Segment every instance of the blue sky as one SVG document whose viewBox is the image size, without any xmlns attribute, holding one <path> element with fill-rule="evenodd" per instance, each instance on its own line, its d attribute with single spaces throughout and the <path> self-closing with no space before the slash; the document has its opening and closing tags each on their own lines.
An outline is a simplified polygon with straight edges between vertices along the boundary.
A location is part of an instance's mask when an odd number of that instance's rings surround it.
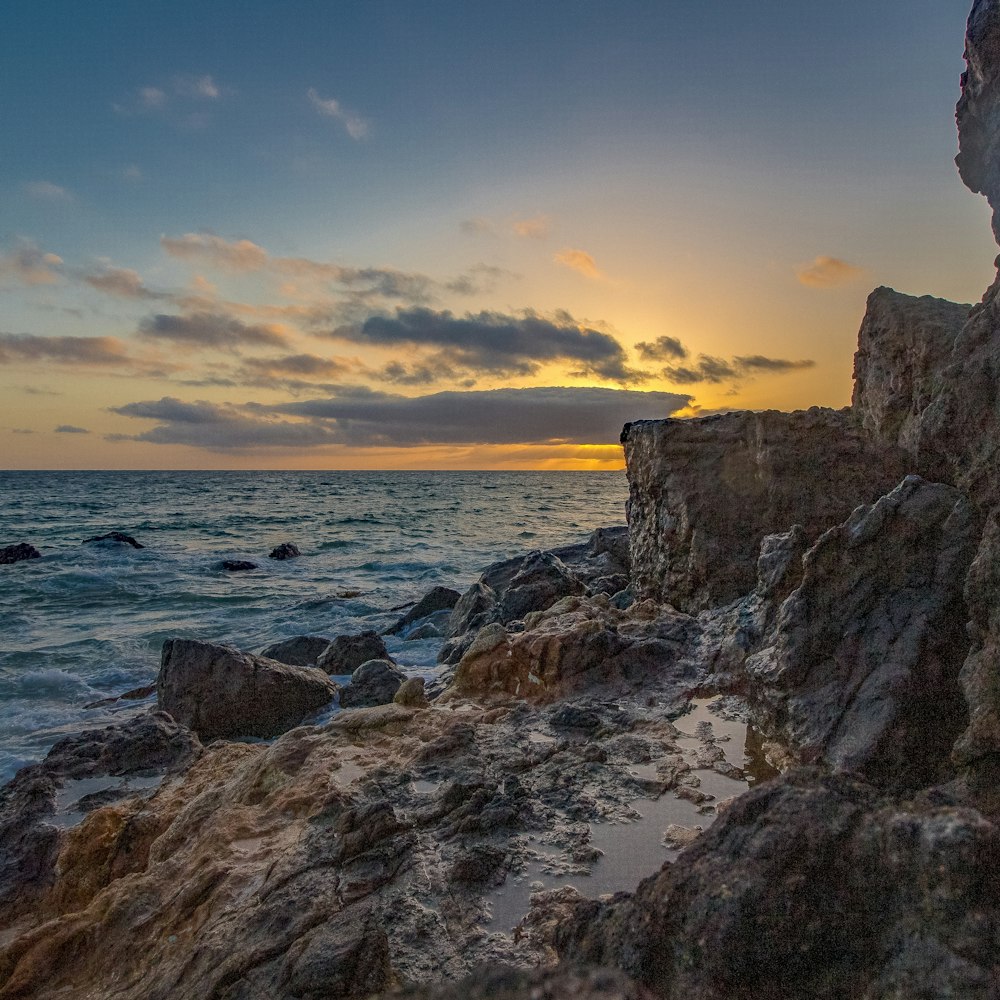
<svg viewBox="0 0 1000 1000">
<path fill-rule="evenodd" d="M 967 3 L 953 0 L 826 4 L 519 2 L 15 3 L 7 7 L 0 42 L 0 127 L 5 138 L 0 171 L 0 374 L 12 465 L 183 466 L 612 464 L 621 402 L 635 400 L 638 417 L 737 406 L 841 405 L 849 399 L 851 355 L 867 292 L 877 284 L 964 300 L 976 299 L 991 278 L 993 250 L 985 205 L 961 186 L 954 168 L 954 121 Z M 475 415 L 491 389 L 537 416 L 514 443 L 479 418 L 468 442 L 434 428 L 404 436 L 376 424 L 360 437 L 345 430 L 356 415 L 316 422 L 288 404 L 374 395 L 409 413 L 407 400 L 450 392 Z M 546 434 L 553 395 L 579 403 L 590 442 Z M 375 343 L 364 326 L 398 318 L 395 341 Z M 595 333 L 616 341 L 595 367 Z M 480 331 L 475 351 L 454 339 Z M 672 355 L 659 338 L 678 340 L 685 353 Z M 166 399 L 197 409 L 145 406 Z M 510 344 L 529 345 L 515 364 Z"/>
</svg>

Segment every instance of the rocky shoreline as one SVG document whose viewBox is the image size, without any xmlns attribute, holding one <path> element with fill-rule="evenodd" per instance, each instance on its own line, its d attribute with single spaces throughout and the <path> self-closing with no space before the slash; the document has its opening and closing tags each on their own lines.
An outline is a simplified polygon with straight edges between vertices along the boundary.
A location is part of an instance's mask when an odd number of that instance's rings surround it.
<svg viewBox="0 0 1000 1000">
<path fill-rule="evenodd" d="M 0 998 L 344 998 L 396 993 L 411 997 L 858 998 L 1000 997 L 1000 493 L 1000 281 L 975 308 L 876 289 L 860 330 L 852 407 L 629 423 L 622 433 L 630 487 L 627 528 L 602 529 L 582 544 L 496 562 L 462 593 L 438 587 L 393 628 L 441 638 L 442 682 L 426 687 L 398 670 L 377 635 L 290 637 L 260 654 L 181 639 L 165 643 L 155 708 L 126 723 L 68 738 L 0 790 Z M 958 116 L 961 177 L 1000 210 L 1000 0 L 975 0 Z M 336 697 L 343 708 L 322 726 L 308 719 Z"/>
</svg>

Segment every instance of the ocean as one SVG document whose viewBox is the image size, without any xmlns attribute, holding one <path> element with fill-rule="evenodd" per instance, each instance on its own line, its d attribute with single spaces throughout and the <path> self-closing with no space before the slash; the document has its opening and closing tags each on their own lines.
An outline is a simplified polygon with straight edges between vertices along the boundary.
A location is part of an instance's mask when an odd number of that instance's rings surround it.
<svg viewBox="0 0 1000 1000">
<path fill-rule="evenodd" d="M 154 699 L 88 708 L 91 703 L 155 681 L 163 640 L 173 637 L 197 638 L 255 651 L 272 642 L 299 634 L 333 635 L 389 627 L 400 614 L 391 610 L 439 584 L 463 591 L 488 563 L 520 552 L 581 541 L 595 527 L 623 524 L 627 485 L 624 472 L 0 472 L 0 546 L 25 541 L 39 549 L 43 558 L 0 567 L 0 781 L 7 781 L 21 765 L 41 758 L 62 735 L 120 720 L 145 709 Z M 407 672 L 433 677 L 440 639 L 408 641 L 386 636 L 388 649 Z M 146 547 L 80 543 L 112 530 L 130 534 Z M 284 562 L 266 558 L 273 546 L 292 541 L 303 555 Z M 219 566 L 223 559 L 250 560 L 260 567 L 249 572 L 229 573 Z"/>
</svg>

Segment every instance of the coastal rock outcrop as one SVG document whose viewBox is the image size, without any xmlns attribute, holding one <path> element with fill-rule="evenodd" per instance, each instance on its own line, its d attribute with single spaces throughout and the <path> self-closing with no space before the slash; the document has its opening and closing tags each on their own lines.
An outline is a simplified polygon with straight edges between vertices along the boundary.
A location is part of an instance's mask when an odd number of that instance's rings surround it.
<svg viewBox="0 0 1000 1000">
<path fill-rule="evenodd" d="M 274 737 L 301 723 L 307 716 L 328 704 L 334 697 L 337 687 L 322 670 L 306 667 L 294 667 L 225 646 L 189 639 L 172 639 L 164 642 L 157 684 L 158 706 L 203 738 Z"/>
<path fill-rule="evenodd" d="M 455 606 L 461 596 L 456 590 L 442 586 L 436 586 L 429 591 L 404 615 L 393 625 L 386 630 L 386 634 L 393 635 L 402 633 L 415 623 L 438 612 L 451 611 Z"/>
<path fill-rule="evenodd" d="M 340 703 L 342 707 L 360 707 L 381 705 L 391 703 L 406 678 L 405 674 L 397 668 L 393 662 L 380 659 L 373 659 L 361 664 L 352 674 L 350 683 L 341 690 Z"/>
<path fill-rule="evenodd" d="M 802 560 L 801 582 L 780 607 L 771 643 L 747 659 L 745 667 L 751 712 L 761 730 L 780 739 L 803 760 L 862 775 L 881 787 L 918 789 L 948 776 L 949 751 L 968 720 L 958 675 L 969 648 L 963 588 L 981 528 L 967 499 L 955 488 L 910 477 L 873 505 L 858 507 L 845 523 L 824 533 Z"/>
<path fill-rule="evenodd" d="M 630 485 L 628 504 L 632 579 L 637 596 L 661 600 L 690 613 L 734 601 L 754 588 L 761 539 L 798 523 L 812 541 L 831 525 L 842 522 L 859 502 L 872 502 L 890 490 L 908 470 L 901 452 L 875 447 L 856 426 L 850 412 L 814 408 L 791 413 L 739 411 L 700 418 L 641 421 L 626 425 L 622 434 Z"/>
<path fill-rule="evenodd" d="M 336 636 L 319 656 L 316 665 L 328 674 L 340 676 L 351 674 L 364 663 L 370 660 L 381 660 L 394 662 L 386 647 L 382 638 L 375 630 L 367 630 L 357 634 Z"/>
<path fill-rule="evenodd" d="M 268 557 L 273 560 L 282 561 L 300 556 L 301 552 L 295 544 L 290 542 L 285 542 L 273 548 Z"/>
<path fill-rule="evenodd" d="M 992 856 L 1000 847 L 1000 828 L 974 810 L 932 800 L 906 804 L 882 799 L 874 789 L 849 778 L 803 770 L 766 784 L 734 801 L 720 819 L 673 863 L 642 883 L 635 895 L 608 903 L 582 902 L 575 917 L 558 930 L 562 955 L 570 960 L 616 965 L 667 1000 L 751 1000 L 755 998 L 837 1000 L 843 997 L 934 997 L 993 998 L 996 984 L 996 915 L 1000 910 L 1000 880 L 993 876 Z"/>
<path fill-rule="evenodd" d="M 257 564 L 246 560 L 228 560 L 221 560 L 220 567 L 227 572 L 245 572 L 257 569 Z"/>
<path fill-rule="evenodd" d="M 26 560 L 40 558 L 41 554 L 33 545 L 24 542 L 5 546 L 0 549 L 0 565 L 9 564 Z"/>
<path fill-rule="evenodd" d="M 133 537 L 125 533 L 118 531 L 113 531 L 102 535 L 90 537 L 84 540 L 82 544 L 94 543 L 115 544 L 126 545 L 136 549 L 141 549 L 145 547 Z"/>
</svg>

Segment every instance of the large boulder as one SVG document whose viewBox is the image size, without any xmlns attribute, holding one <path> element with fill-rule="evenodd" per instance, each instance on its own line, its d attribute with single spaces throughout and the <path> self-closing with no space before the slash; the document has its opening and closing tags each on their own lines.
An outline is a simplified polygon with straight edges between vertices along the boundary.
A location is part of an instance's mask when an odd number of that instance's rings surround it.
<svg viewBox="0 0 1000 1000">
<path fill-rule="evenodd" d="M 765 784 L 736 800 L 717 822 L 673 863 L 642 883 L 633 897 L 619 897 L 608 904 L 585 902 L 560 931 L 563 958 L 618 966 L 667 1000 L 779 1000 L 910 997 L 945 997 L 990 1000 L 996 996 L 996 930 L 1000 912 L 1000 880 L 993 875 L 993 859 L 1000 848 L 1000 829 L 976 811 L 942 802 L 901 805 L 881 799 L 872 788 L 844 776 L 826 777 L 805 770 Z"/>
<path fill-rule="evenodd" d="M 31 544 L 23 542 L 6 546 L 0 548 L 0 565 L 13 563 L 26 560 L 40 558 L 41 556 L 40 552 Z"/>
<path fill-rule="evenodd" d="M 389 660 L 375 659 L 361 664 L 352 674 L 351 681 L 341 692 L 340 701 L 341 707 L 367 707 L 392 703 L 401 686 L 406 680 L 406 675 Z"/>
<path fill-rule="evenodd" d="M 194 730 L 201 738 L 273 737 L 299 725 L 307 716 L 328 704 L 336 693 L 337 687 L 322 670 L 304 667 L 294 667 L 229 647 L 191 639 L 171 639 L 164 642 L 157 684 L 158 705 L 178 721 Z"/>
<path fill-rule="evenodd" d="M 261 656 L 294 666 L 316 666 L 318 660 L 330 645 L 331 640 L 324 637 L 308 635 L 300 635 L 270 645 L 261 651 Z"/>
<path fill-rule="evenodd" d="M 803 412 L 734 412 L 693 419 L 646 420 L 628 424 L 622 432 L 630 489 L 628 504 L 632 581 L 638 596 L 659 599 L 690 613 L 732 601 L 754 589 L 761 539 L 798 523 L 812 541 L 832 524 L 842 522 L 859 502 L 872 502 L 893 487 L 907 471 L 903 454 L 874 446 L 858 428 L 849 412 L 815 408 Z"/>
<path fill-rule="evenodd" d="M 328 674 L 340 676 L 351 674 L 362 664 L 370 660 L 385 660 L 393 662 L 381 636 L 372 629 L 357 634 L 336 636 L 326 647 L 317 660 L 317 666 Z"/>
<path fill-rule="evenodd" d="M 918 788 L 944 776 L 951 747 L 968 717 L 959 686 L 959 673 L 968 648 L 963 584 L 978 543 L 979 524 L 966 498 L 955 488 L 910 477 L 873 505 L 859 507 L 845 523 L 826 532 L 802 559 L 801 582 L 780 607 L 771 644 L 748 658 L 745 669 L 755 720 L 762 732 L 779 738 L 806 762 L 822 762 L 838 770 L 862 773 L 879 785 L 896 788 Z"/>
</svg>

